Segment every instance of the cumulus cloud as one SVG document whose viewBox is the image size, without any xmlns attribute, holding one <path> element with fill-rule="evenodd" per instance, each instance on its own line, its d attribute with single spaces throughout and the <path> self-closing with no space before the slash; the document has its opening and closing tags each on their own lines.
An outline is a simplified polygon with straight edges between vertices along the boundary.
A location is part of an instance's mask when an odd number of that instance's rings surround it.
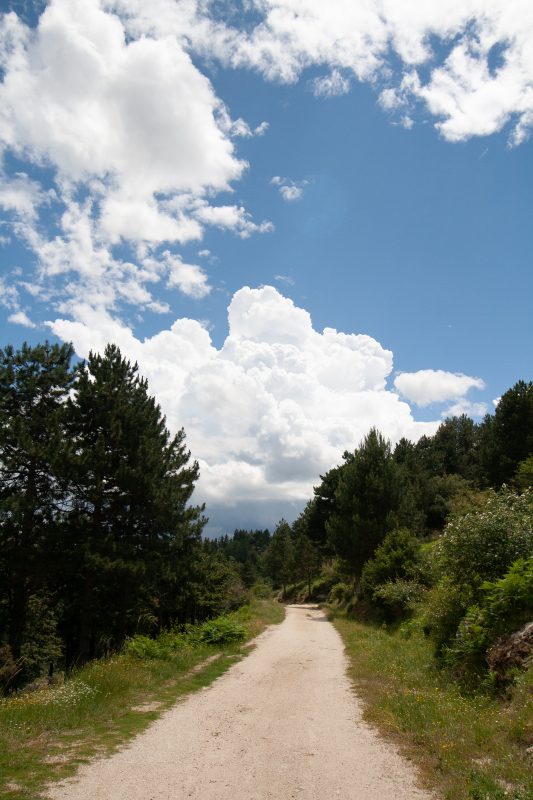
<svg viewBox="0 0 533 800">
<path fill-rule="evenodd" d="M 237 156 L 233 138 L 264 135 L 269 123 L 262 122 L 253 129 L 244 119 L 233 120 L 207 77 L 194 64 L 182 38 L 165 31 L 156 36 L 132 35 L 112 5 L 96 0 L 51 0 L 32 30 L 13 12 L 0 15 L 0 43 L 2 73 L 0 83 L 0 154 L 9 152 L 33 171 L 0 175 L 0 204 L 9 214 L 16 233 L 37 256 L 38 282 L 69 275 L 65 293 L 94 294 L 101 303 L 106 296 L 112 309 L 120 298 L 147 308 L 161 307 L 149 289 L 169 267 L 169 284 L 194 297 L 203 297 L 208 291 L 207 279 L 197 266 L 165 262 L 155 271 L 133 258 L 125 263 L 116 250 L 124 245 L 141 248 L 156 259 L 158 247 L 178 246 L 202 238 L 206 226 L 222 227 L 244 237 L 273 229 L 268 220 L 256 224 L 243 206 L 214 204 L 217 192 L 229 192 L 249 165 Z M 46 204 L 46 226 L 38 215 Z M 44 233 L 54 225 L 56 230 L 51 238 Z"/>
<path fill-rule="evenodd" d="M 118 249 L 144 247 L 153 258 L 162 250 L 201 240 L 208 225 L 227 230 L 243 238 L 274 229 L 269 220 L 255 221 L 241 203 L 216 203 L 219 192 L 230 192 L 249 166 L 236 150 L 237 138 L 263 135 L 269 123 L 234 119 L 198 65 L 202 56 L 235 67 L 259 70 L 269 80 L 297 81 L 309 66 L 325 72 L 311 83 L 316 94 L 330 96 L 347 91 L 352 80 L 368 81 L 377 89 L 380 104 L 396 123 L 411 128 L 421 105 L 431 115 L 440 133 L 450 142 L 490 134 L 508 126 L 510 146 L 524 142 L 533 124 L 533 7 L 528 0 L 451 0 L 424 4 L 411 0 L 399 5 L 393 0 L 341 0 L 330 5 L 317 0 L 252 0 L 244 5 L 237 24 L 233 8 L 193 0 L 183 3 L 167 0 L 50 0 L 33 30 L 13 12 L 0 15 L 0 152 L 12 155 L 28 169 L 0 177 L 0 202 L 16 232 L 34 252 L 40 265 L 35 282 L 68 275 L 67 293 L 91 294 L 114 305 L 122 298 L 147 308 L 163 307 L 153 296 L 155 272 L 133 258 L 122 264 Z M 295 202 L 302 196 L 306 181 L 282 180 L 277 186 L 285 202 Z M 53 237 L 45 237 L 44 215 L 57 226 Z M 192 284 L 176 281 L 176 289 Z"/>
<path fill-rule="evenodd" d="M 102 10 L 99 3 L 85 0 L 53 0 L 42 13 L 37 31 L 31 36 L 11 13 L 2 22 L 20 28 L 20 44 L 8 59 L 0 93 L 1 132 L 4 143 L 16 152 L 56 166 L 62 175 L 77 181 L 92 176 L 109 177 L 129 196 L 148 199 L 156 193 L 229 189 L 230 181 L 240 176 L 245 165 L 235 157 L 233 146 L 221 129 L 216 116 L 223 107 L 205 76 L 196 68 L 183 48 L 171 37 L 156 41 L 145 38 L 128 42 L 119 18 Z"/>
<path fill-rule="evenodd" d="M 465 375 L 460 373 L 453 373 L 441 370 L 426 369 L 411 373 L 400 373 L 394 380 L 394 386 L 403 397 L 421 407 L 427 406 L 433 403 L 440 403 L 452 400 L 459 400 L 465 396 L 471 388 L 482 389 L 486 386 L 482 379 Z M 461 409 L 458 413 L 467 413 L 467 401 L 462 400 L 459 404 L 449 409 L 447 413 L 456 413 L 453 408 Z"/>
<path fill-rule="evenodd" d="M 253 0 L 244 7 L 251 12 L 244 29 L 238 29 L 229 10 L 225 21 L 218 5 L 216 18 L 209 17 L 209 6 L 195 1 L 177 4 L 172 0 L 158 0 L 148 5 L 141 0 L 115 0 L 113 6 L 121 9 L 132 32 L 158 35 L 171 32 L 199 53 L 220 59 L 228 65 L 257 69 L 269 80 L 296 82 L 308 66 L 328 67 L 329 73 L 311 83 L 316 93 L 329 96 L 346 91 L 350 75 L 361 81 L 370 81 L 380 92 L 383 107 L 395 97 L 403 105 L 416 107 L 420 103 L 434 117 L 436 126 L 446 140 L 455 141 L 493 133 L 510 123 L 509 143 L 516 146 L 527 138 L 533 124 L 533 7 L 529 0 L 444 0 L 438 3 L 421 3 L 417 0 L 340 0 L 330 4 L 315 0 Z M 411 114 L 401 114 L 404 120 L 412 120 Z"/>
<path fill-rule="evenodd" d="M 392 368 L 392 354 L 368 335 L 339 332 L 331 328 L 315 331 L 309 313 L 269 285 L 259 289 L 243 288 L 235 293 L 228 308 L 229 334 L 220 349 L 215 347 L 205 326 L 192 319 L 177 319 L 170 328 L 140 342 L 129 328 L 111 317 L 105 309 L 81 303 L 73 310 L 75 319 L 57 319 L 48 325 L 59 338 L 73 341 L 78 354 L 86 357 L 90 349 L 101 351 L 110 340 L 118 344 L 124 355 L 138 362 L 173 431 L 184 425 L 189 445 L 202 468 L 198 495 L 212 506 L 278 502 L 302 506 L 321 473 L 338 462 L 344 449 L 355 447 L 373 424 L 394 440 L 406 435 L 413 439 L 436 430 L 437 423 L 415 422 L 409 405 L 385 387 Z"/>
</svg>

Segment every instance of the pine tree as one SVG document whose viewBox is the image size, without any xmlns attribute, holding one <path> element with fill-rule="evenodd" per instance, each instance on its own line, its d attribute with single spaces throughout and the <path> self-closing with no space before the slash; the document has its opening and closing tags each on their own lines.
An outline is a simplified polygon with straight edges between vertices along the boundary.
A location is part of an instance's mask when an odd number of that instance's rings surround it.
<svg viewBox="0 0 533 800">
<path fill-rule="evenodd" d="M 533 382 L 518 381 L 514 386 L 503 394 L 496 408 L 490 432 L 493 440 L 489 446 L 489 476 L 491 484 L 495 486 L 511 482 L 514 476 L 519 463 L 533 454 Z"/>
<path fill-rule="evenodd" d="M 283 518 L 278 524 L 272 536 L 269 544 L 264 554 L 263 559 L 265 572 L 272 580 L 275 586 L 281 586 L 284 594 L 292 574 L 293 564 L 293 546 L 290 526 Z"/>
<path fill-rule="evenodd" d="M 392 456 L 390 445 L 377 430 L 372 429 L 354 455 L 343 467 L 335 497 L 337 507 L 326 524 L 328 534 L 337 554 L 346 562 L 347 567 L 356 578 L 360 575 L 364 563 L 371 557 L 389 529 L 394 526 L 395 520 L 393 514 L 398 508 L 398 492 L 397 469 Z"/>
<path fill-rule="evenodd" d="M 298 580 L 306 580 L 308 591 L 308 596 L 311 597 L 311 583 L 313 578 L 316 574 L 319 562 L 317 550 L 311 541 L 302 531 L 296 538 L 294 543 L 293 562 L 293 571 L 294 577 Z"/>
<path fill-rule="evenodd" d="M 55 475 L 54 465 L 63 447 L 63 431 L 65 400 L 74 380 L 75 372 L 70 366 L 73 350 L 71 345 L 52 345 L 48 343 L 31 347 L 25 343 L 18 352 L 10 346 L 0 351 L 0 576 L 5 592 L 4 624 L 8 627 L 7 639 L 15 659 L 20 657 L 30 597 L 46 585 L 52 565 L 50 559 L 56 529 L 64 512 L 64 495 Z"/>
<path fill-rule="evenodd" d="M 71 445 L 64 475 L 73 503 L 65 549 L 70 560 L 68 574 L 72 577 L 65 589 L 68 600 L 64 623 L 70 661 L 83 661 L 117 645 L 144 620 L 157 624 L 160 604 L 173 605 L 169 592 L 180 593 L 180 581 L 186 581 L 191 551 L 198 544 L 203 523 L 202 510 L 188 505 L 198 474 L 197 462 L 190 464 L 182 430 L 171 439 L 159 407 L 148 393 L 147 382 L 139 376 L 137 366 L 124 359 L 116 346 L 108 345 L 103 356 L 92 354 L 80 372 L 74 397 L 69 401 L 67 429 Z"/>
</svg>

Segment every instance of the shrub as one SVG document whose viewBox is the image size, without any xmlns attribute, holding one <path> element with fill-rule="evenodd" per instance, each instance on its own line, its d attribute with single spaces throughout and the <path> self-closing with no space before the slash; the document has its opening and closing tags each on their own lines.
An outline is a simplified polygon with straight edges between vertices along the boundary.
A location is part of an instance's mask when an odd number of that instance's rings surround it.
<svg viewBox="0 0 533 800">
<path fill-rule="evenodd" d="M 182 631 L 173 630 L 164 632 L 154 639 L 144 635 L 139 634 L 129 639 L 125 645 L 125 652 L 138 658 L 157 659 L 167 660 L 186 649 L 192 647 L 204 645 L 221 645 L 242 640 L 246 635 L 245 627 L 230 616 L 223 616 L 206 621 L 198 625 L 186 625 Z"/>
<path fill-rule="evenodd" d="M 353 586 L 351 586 L 343 582 L 339 582 L 331 588 L 328 598 L 328 603 L 337 603 L 340 605 L 345 605 L 353 598 L 354 592 Z"/>
<path fill-rule="evenodd" d="M 484 584 L 488 581 L 498 581 L 509 569 L 512 563 L 520 558 L 530 558 L 533 554 L 533 495 L 529 490 L 518 496 L 504 486 L 499 492 L 489 491 L 484 506 L 477 510 L 453 519 L 447 525 L 443 535 L 436 544 L 434 550 L 440 581 L 428 594 L 424 604 L 425 628 L 435 642 L 437 655 L 442 655 L 447 646 L 454 641 L 459 625 L 469 608 L 484 601 Z"/>
<path fill-rule="evenodd" d="M 194 626 L 189 635 L 194 642 L 203 644 L 216 645 L 239 641 L 245 638 L 246 633 L 244 627 L 235 620 L 228 616 L 222 616 L 206 621 L 198 626 Z"/>
<path fill-rule="evenodd" d="M 171 658 L 175 654 L 186 647 L 190 645 L 186 635 L 174 632 L 165 632 L 155 639 L 148 636 L 139 634 L 127 640 L 125 644 L 125 652 L 130 655 L 143 659 L 161 659 L 166 660 Z"/>
<path fill-rule="evenodd" d="M 533 557 L 526 559 L 519 559 L 513 564 L 504 577 L 495 582 L 487 582 L 482 585 L 483 599 L 481 603 L 470 608 L 460 623 L 454 640 L 446 650 L 446 660 L 453 667 L 455 672 L 466 682 L 476 681 L 486 674 L 488 666 L 487 657 L 488 651 L 503 637 L 516 632 L 533 617 Z M 497 677 L 500 682 L 505 681 L 505 667 Z"/>
<path fill-rule="evenodd" d="M 267 599 L 271 597 L 273 592 L 272 582 L 268 579 L 262 578 L 256 581 L 251 588 L 250 591 L 253 596 L 259 599 Z"/>
<path fill-rule="evenodd" d="M 374 601 L 385 607 L 385 609 L 395 619 L 401 618 L 410 612 L 421 599 L 427 589 L 415 580 L 398 578 L 377 586 L 373 592 Z"/>
<path fill-rule="evenodd" d="M 413 575 L 418 558 L 420 547 L 418 540 L 408 529 L 397 529 L 387 533 L 382 543 L 378 546 L 372 559 L 366 562 L 361 576 L 360 591 L 362 597 L 367 600 L 376 602 L 380 605 L 381 596 L 376 592 L 377 589 L 398 579 L 410 579 Z"/>
<path fill-rule="evenodd" d="M 452 519 L 447 526 L 435 549 L 441 572 L 462 588 L 468 594 L 478 595 L 482 582 L 499 579 L 518 558 L 531 556 L 533 552 L 533 493 L 527 491 L 518 496 L 504 487 L 499 492 L 489 491 L 485 505 L 480 510 Z"/>
<path fill-rule="evenodd" d="M 448 577 L 444 577 L 425 594 L 421 606 L 421 620 L 424 633 L 432 639 L 435 649 L 435 655 L 440 658 L 447 643 L 454 637 L 460 622 L 466 611 L 460 588 L 451 581 Z"/>
</svg>

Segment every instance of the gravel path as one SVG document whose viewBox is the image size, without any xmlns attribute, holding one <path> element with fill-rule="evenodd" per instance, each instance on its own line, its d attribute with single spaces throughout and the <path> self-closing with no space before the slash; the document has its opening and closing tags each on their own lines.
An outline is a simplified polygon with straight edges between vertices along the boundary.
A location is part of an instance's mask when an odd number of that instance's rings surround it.
<svg viewBox="0 0 533 800">
<path fill-rule="evenodd" d="M 412 768 L 362 720 L 360 707 L 346 676 L 346 660 L 339 635 L 320 610 L 307 606 L 288 606 L 285 622 L 269 629 L 258 638 L 256 649 L 209 687 L 179 702 L 120 752 L 81 768 L 77 778 L 54 787 L 48 795 L 54 800 L 265 800 L 332 800 L 430 800 L 431 795 L 418 789 Z"/>
</svg>

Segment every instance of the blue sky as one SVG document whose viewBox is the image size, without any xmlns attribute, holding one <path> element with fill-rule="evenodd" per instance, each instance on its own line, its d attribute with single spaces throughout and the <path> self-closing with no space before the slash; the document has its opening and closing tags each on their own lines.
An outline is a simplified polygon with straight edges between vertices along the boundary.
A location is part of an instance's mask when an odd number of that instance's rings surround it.
<svg viewBox="0 0 533 800">
<path fill-rule="evenodd" d="M 464 412 L 478 420 L 517 379 L 531 379 L 532 331 L 533 160 L 530 133 L 533 122 L 533 12 L 526 0 L 429 4 L 422 10 L 416 2 L 374 4 L 285 0 L 248 3 L 248 14 L 231 13 L 237 5 L 161 0 L 148 5 L 138 0 L 53 0 L 49 4 L 4 2 L 0 28 L 1 241 L 0 310 L 3 343 L 72 340 L 80 357 L 112 340 L 139 364 L 173 428 L 183 425 L 202 472 L 197 498 L 207 500 L 212 529 L 272 524 L 283 514 L 290 518 L 298 512 L 319 477 L 375 423 L 393 440 L 431 433 L 445 415 Z"/>
</svg>

